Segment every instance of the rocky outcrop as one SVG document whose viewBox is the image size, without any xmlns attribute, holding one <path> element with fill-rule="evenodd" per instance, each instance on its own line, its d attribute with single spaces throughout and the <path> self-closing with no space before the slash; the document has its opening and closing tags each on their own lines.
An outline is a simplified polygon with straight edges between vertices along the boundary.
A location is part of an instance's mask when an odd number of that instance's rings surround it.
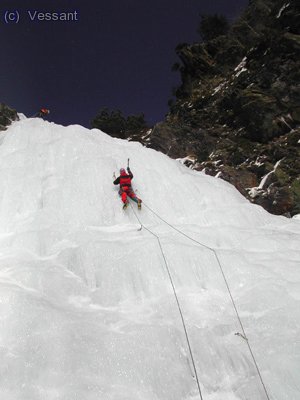
<svg viewBox="0 0 300 400">
<path fill-rule="evenodd" d="M 293 216 L 300 213 L 300 127 L 267 143 L 249 142 L 243 138 L 235 141 L 228 140 L 222 138 L 216 141 L 215 146 L 209 156 L 209 160 L 199 161 L 199 159 L 193 162 L 192 168 L 203 171 L 208 174 L 226 180 L 232 184 L 246 197 L 253 203 L 260 205 L 270 212 L 279 215 Z"/>
<path fill-rule="evenodd" d="M 12 122 L 18 119 L 18 115 L 16 111 L 17 110 L 12 109 L 6 105 L 2 103 L 0 103 L 0 131 L 6 130 L 6 127 L 12 123 L 10 122 Z"/>
<path fill-rule="evenodd" d="M 148 147 L 150 147 L 160 151 L 168 155 L 173 158 L 180 158 L 183 154 L 187 154 L 192 155 L 195 151 L 195 147 L 198 142 L 200 134 L 202 133 L 198 132 L 195 139 L 195 132 L 187 125 L 178 121 L 177 122 L 165 121 L 167 122 L 162 122 L 155 125 L 150 134 L 149 139 Z M 186 136 L 183 142 L 182 140 L 182 135 Z"/>
</svg>

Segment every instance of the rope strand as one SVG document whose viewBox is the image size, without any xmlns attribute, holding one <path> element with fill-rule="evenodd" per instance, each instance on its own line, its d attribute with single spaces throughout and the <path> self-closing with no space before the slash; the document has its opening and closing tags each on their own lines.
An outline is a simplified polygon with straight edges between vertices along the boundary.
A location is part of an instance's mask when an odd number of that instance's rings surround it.
<svg viewBox="0 0 300 400">
<path fill-rule="evenodd" d="M 157 235 L 144 225 L 141 221 L 133 207 L 131 203 L 130 204 L 130 205 L 138 221 L 144 228 L 146 230 L 156 238 L 158 242 L 159 246 L 164 262 L 168 275 L 172 288 L 174 296 L 175 297 L 181 320 L 183 327 L 187 343 L 193 367 L 194 373 L 194 377 L 196 380 L 198 390 L 199 394 L 201 400 L 203 400 L 201 389 L 199 381 L 195 363 L 188 334 L 185 321 L 183 315 L 183 314 L 177 294 L 175 287 L 169 267 L 161 244 L 161 241 L 158 235 Z"/>
<path fill-rule="evenodd" d="M 263 388 L 267 399 L 270 400 L 270 398 L 264 382 L 253 352 L 248 339 L 241 319 L 236 305 L 232 294 L 224 271 L 218 255 L 216 250 L 200 242 L 186 234 L 165 220 L 161 217 L 145 203 L 143 203 L 146 208 L 155 215 L 162 221 L 180 234 L 184 236 L 188 239 L 196 243 L 201 246 L 206 248 L 213 252 L 218 264 L 226 286 L 233 306 L 242 331 L 250 353 L 254 363 L 257 372 Z M 145 229 L 148 229 L 145 227 L 144 225 Z"/>
</svg>

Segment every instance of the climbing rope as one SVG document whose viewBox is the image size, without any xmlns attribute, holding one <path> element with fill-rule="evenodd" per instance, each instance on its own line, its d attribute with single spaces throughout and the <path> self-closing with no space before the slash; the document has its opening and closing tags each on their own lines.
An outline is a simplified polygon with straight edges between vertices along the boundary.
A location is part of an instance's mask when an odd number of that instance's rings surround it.
<svg viewBox="0 0 300 400">
<path fill-rule="evenodd" d="M 196 380 L 198 390 L 199 394 L 201 400 L 203 400 L 201 389 L 199 381 L 196 367 L 193 355 L 189 338 L 183 314 L 177 294 L 175 287 L 169 267 L 161 244 L 161 241 L 158 235 L 157 235 L 144 225 L 141 221 L 133 207 L 131 203 L 130 204 L 130 205 L 134 213 L 134 214 L 141 226 L 156 238 L 158 242 L 159 246 L 164 262 L 168 275 L 176 301 L 180 316 L 184 331 L 192 363 L 194 372 L 194 376 L 193 376 Z"/>
<path fill-rule="evenodd" d="M 238 333 L 238 335 L 244 338 L 247 345 L 256 369 L 267 399 L 270 400 L 270 398 L 263 379 L 255 357 L 248 339 L 246 335 L 244 327 L 241 319 L 229 285 L 223 268 L 218 255 L 216 249 L 210 247 L 193 238 L 177 228 L 165 220 L 161 217 L 144 202 L 143 201 L 143 206 L 145 207 L 162 221 L 174 230 L 188 239 L 203 247 L 208 249 L 214 253 L 215 257 L 220 269 L 223 278 L 228 292 L 233 306 L 240 326 L 243 334 Z M 138 217 L 135 212 L 136 216 L 143 227 L 155 236 L 156 236 L 160 244 L 159 237 L 143 225 Z M 173 283 L 172 282 L 173 289 L 178 303 L 178 300 Z M 202 398 L 198 379 L 197 378 L 198 388 L 199 386 L 200 397 Z M 196 373 L 194 362 L 193 362 L 194 368 Z M 192 354 L 191 353 L 191 357 L 193 361 Z M 161 245 L 160 243 L 161 251 L 162 249 Z M 189 342 L 187 336 L 187 340 L 189 344 Z M 182 319 L 184 324 L 183 316 Z M 167 268 L 169 272 L 169 268 L 167 267 Z M 171 275 L 169 274 L 169 275 L 171 279 Z M 181 309 L 180 311 L 182 316 Z M 167 264 L 165 260 L 166 266 Z"/>
</svg>

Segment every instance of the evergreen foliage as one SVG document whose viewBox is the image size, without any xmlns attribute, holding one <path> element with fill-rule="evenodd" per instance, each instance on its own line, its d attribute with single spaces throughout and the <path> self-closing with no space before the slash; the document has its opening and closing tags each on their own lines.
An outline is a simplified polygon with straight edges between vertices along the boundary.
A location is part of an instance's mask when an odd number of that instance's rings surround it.
<svg viewBox="0 0 300 400">
<path fill-rule="evenodd" d="M 94 119 L 91 122 L 92 128 L 96 128 L 101 130 L 113 136 L 124 138 L 130 133 L 134 133 L 139 131 L 147 127 L 146 121 L 143 113 L 132 115 L 125 117 L 120 110 L 114 110 L 110 111 L 107 107 L 101 109 Z"/>
<path fill-rule="evenodd" d="M 300 108 L 299 103 L 300 55 L 300 2 L 296 0 L 249 0 L 249 4 L 240 17 L 229 26 L 225 18 L 217 15 L 202 16 L 198 29 L 202 39 L 195 43 L 181 43 L 175 48 L 178 61 L 173 66 L 173 71 L 179 72 L 181 80 L 179 87 L 172 89 L 174 101 L 169 101 L 170 110 L 167 119 L 166 124 L 155 130 L 151 139 L 153 143 L 161 137 L 166 137 L 169 145 L 161 145 L 162 150 L 171 148 L 172 156 L 180 158 L 182 153 L 195 155 L 199 164 L 196 168 L 205 168 L 205 172 L 215 176 L 218 172 L 222 172 L 222 178 L 232 183 L 251 201 L 261 205 L 274 214 L 299 213 L 299 172 Z M 277 173 L 267 190 L 253 198 L 247 188 L 258 186 L 262 176 L 272 171 L 277 161 L 282 159 L 281 168 L 284 173 Z M 181 127 L 185 125 L 190 128 L 186 133 Z"/>
</svg>

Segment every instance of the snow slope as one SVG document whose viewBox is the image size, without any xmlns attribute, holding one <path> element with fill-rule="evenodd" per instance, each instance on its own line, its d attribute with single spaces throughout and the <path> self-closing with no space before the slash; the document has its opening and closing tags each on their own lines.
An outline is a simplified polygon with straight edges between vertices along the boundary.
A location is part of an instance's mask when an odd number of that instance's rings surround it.
<svg viewBox="0 0 300 400">
<path fill-rule="evenodd" d="M 192 171 L 164 155 L 140 145 L 112 138 L 97 130 L 90 131 L 79 126 L 63 127 L 37 119 L 23 119 L 1 134 L 0 163 L 0 400 L 190 400 L 200 399 L 191 359 L 178 308 L 158 241 L 147 229 L 158 235 L 172 276 L 186 325 L 202 394 L 203 400 L 263 400 L 267 398 L 246 341 L 239 335 L 241 328 L 214 252 L 179 234 L 146 207 L 137 215 L 146 228 L 138 232 L 139 224 L 132 209 L 122 210 L 116 187 L 112 186 L 112 175 L 130 158 L 137 193 L 151 209 L 168 222 L 194 239 L 215 250 L 225 274 L 269 397 L 273 400 L 300 400 L 300 249 L 300 221 L 273 216 L 244 199 L 232 186 L 223 181 Z"/>
</svg>

